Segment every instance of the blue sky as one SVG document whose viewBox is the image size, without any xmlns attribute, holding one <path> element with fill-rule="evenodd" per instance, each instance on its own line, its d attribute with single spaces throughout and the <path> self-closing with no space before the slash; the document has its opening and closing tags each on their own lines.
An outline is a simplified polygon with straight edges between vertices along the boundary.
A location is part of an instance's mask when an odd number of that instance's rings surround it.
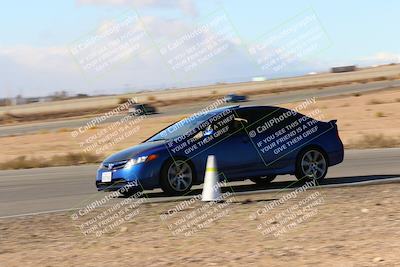
<svg viewBox="0 0 400 267">
<path fill-rule="evenodd" d="M 205 0 L 90 0 L 26 1 L 1 1 L 0 28 L 0 71 L 7 74 L 0 78 L 0 92 L 6 96 L 21 93 L 28 95 L 45 95 L 56 90 L 66 90 L 72 93 L 82 92 L 99 93 L 106 91 L 123 92 L 132 89 L 169 86 L 180 86 L 223 80 L 229 80 L 263 74 L 255 68 L 253 73 L 237 67 L 231 76 L 223 68 L 211 77 L 205 73 L 193 75 L 180 84 L 169 77 L 169 70 L 159 70 L 151 54 L 147 60 L 143 55 L 140 65 L 130 62 L 113 72 L 108 72 L 102 80 L 87 78 L 72 61 L 69 48 L 74 41 L 97 29 L 106 22 L 112 20 L 125 12 L 137 12 L 142 19 L 150 35 L 156 39 L 163 36 L 163 32 L 171 32 L 175 24 L 182 28 L 181 34 L 177 28 L 175 37 L 185 33 L 185 27 L 190 28 L 216 9 L 224 8 L 243 43 L 250 44 L 264 34 L 297 14 L 309 8 L 314 10 L 331 41 L 330 47 L 313 58 L 312 62 L 293 64 L 275 76 L 305 73 L 313 69 L 321 71 L 337 64 L 355 64 L 362 65 L 388 63 L 399 59 L 400 51 L 400 38 L 398 34 L 400 3 L 399 1 L 314 1 L 265 1 L 221 0 L 217 1 Z M 232 54 L 237 61 L 229 61 L 230 66 L 234 64 L 247 64 L 242 52 Z M 145 76 L 136 72 L 142 65 L 148 68 L 146 75 L 151 75 L 146 79 L 140 79 Z M 224 66 L 224 57 L 212 59 Z"/>
</svg>

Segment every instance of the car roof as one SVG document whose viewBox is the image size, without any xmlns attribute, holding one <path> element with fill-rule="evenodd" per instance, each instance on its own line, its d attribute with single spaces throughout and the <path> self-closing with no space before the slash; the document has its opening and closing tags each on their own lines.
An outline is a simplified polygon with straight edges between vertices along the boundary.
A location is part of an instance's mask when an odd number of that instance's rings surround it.
<svg viewBox="0 0 400 267">
<path fill-rule="evenodd" d="M 263 106 L 259 105 L 245 106 L 239 106 L 239 105 L 234 107 L 235 110 L 247 110 L 264 109 L 275 109 L 280 107 L 272 106 Z"/>
<path fill-rule="evenodd" d="M 285 109 L 275 106 L 264 106 L 258 105 L 248 106 L 233 105 L 229 106 L 226 106 L 211 110 L 206 113 L 219 113 L 225 111 L 225 110 L 230 109 L 238 111 L 240 110 L 245 111 L 257 110 L 264 109 L 264 110 L 271 109 Z"/>
<path fill-rule="evenodd" d="M 207 111 L 210 112 L 218 112 L 223 111 L 227 109 L 243 110 L 246 109 L 265 109 L 269 108 L 271 109 L 276 108 L 280 108 L 276 106 L 267 106 L 255 105 L 245 106 L 235 105 L 231 105 L 229 106 L 225 106 L 218 108 Z"/>
<path fill-rule="evenodd" d="M 239 105 L 232 105 L 228 106 L 224 106 L 219 108 L 213 109 L 208 111 L 207 113 L 210 113 L 221 112 L 228 109 L 234 109 L 239 107 Z"/>
</svg>

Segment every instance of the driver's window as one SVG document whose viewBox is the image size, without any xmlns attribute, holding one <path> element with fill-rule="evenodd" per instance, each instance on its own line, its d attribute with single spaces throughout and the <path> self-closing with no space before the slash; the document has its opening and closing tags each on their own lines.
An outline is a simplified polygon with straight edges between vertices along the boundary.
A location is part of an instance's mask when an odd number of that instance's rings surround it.
<svg viewBox="0 0 400 267">
<path fill-rule="evenodd" d="M 233 126 L 234 130 L 242 129 L 242 128 L 247 126 L 248 124 L 248 120 L 245 119 L 237 116 L 236 115 L 233 122 Z"/>
<path fill-rule="evenodd" d="M 265 118 L 267 117 L 269 113 L 273 112 L 274 109 L 266 107 L 258 107 L 256 108 L 251 108 L 239 110 L 236 115 L 237 115 L 237 117 L 245 120 L 245 127 L 250 125 L 254 123 L 263 118 Z"/>
</svg>

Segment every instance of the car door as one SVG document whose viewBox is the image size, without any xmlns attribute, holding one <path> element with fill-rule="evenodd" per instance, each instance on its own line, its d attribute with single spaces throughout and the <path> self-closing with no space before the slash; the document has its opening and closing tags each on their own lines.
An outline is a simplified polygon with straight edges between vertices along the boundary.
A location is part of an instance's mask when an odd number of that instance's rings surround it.
<svg viewBox="0 0 400 267">
<path fill-rule="evenodd" d="M 243 180 L 244 178 L 252 176 L 254 171 L 258 170 L 262 165 L 262 161 L 256 150 L 252 144 L 250 139 L 244 130 L 245 129 L 239 129 L 231 134 L 220 141 L 208 147 L 205 153 L 208 155 L 215 155 L 217 159 L 217 163 L 220 171 L 225 175 L 228 180 Z"/>
<path fill-rule="evenodd" d="M 237 109 L 227 109 L 222 112 L 217 114 L 201 124 L 196 131 L 190 133 L 178 143 L 168 148 L 173 157 L 180 158 L 184 157 L 192 161 L 196 167 L 200 180 L 204 175 L 208 155 L 215 155 L 217 160 L 218 171 L 229 180 L 240 180 L 257 175 L 257 171 L 263 170 L 265 166 L 261 157 L 248 135 L 246 129 L 248 121 L 240 117 Z M 252 119 L 255 118 L 253 113 Z"/>
<path fill-rule="evenodd" d="M 295 130 L 298 125 L 296 127 L 296 113 L 286 109 L 277 107 L 269 107 L 264 116 L 255 121 L 247 127 L 248 132 L 253 144 L 254 144 L 262 158 L 266 172 L 282 169 L 286 168 L 293 158 L 294 150 L 296 147 L 296 139 L 298 135 Z"/>
<path fill-rule="evenodd" d="M 217 159 L 217 163 L 221 172 L 230 180 L 242 180 L 249 177 L 256 176 L 264 169 L 264 165 L 263 160 L 248 134 L 246 128 L 257 116 L 262 116 L 262 113 L 256 114 L 253 112 L 252 116 L 246 116 L 246 119 L 242 117 L 247 114 L 241 112 L 241 109 L 234 109 L 232 112 L 233 119 L 230 123 L 229 130 L 225 135 L 211 143 L 204 152 L 207 155 L 215 155 Z"/>
</svg>

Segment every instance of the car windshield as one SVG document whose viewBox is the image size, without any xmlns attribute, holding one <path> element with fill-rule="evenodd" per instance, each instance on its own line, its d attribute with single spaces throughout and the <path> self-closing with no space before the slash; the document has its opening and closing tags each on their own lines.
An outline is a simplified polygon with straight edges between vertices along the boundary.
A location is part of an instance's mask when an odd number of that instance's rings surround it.
<svg viewBox="0 0 400 267">
<path fill-rule="evenodd" d="M 219 113 L 220 111 L 214 110 L 216 111 L 212 111 L 205 113 L 197 114 L 187 118 L 181 120 L 171 125 L 158 133 L 146 141 L 149 142 L 173 139 L 177 137 L 181 136 L 193 131 L 197 132 L 196 128 L 202 124 L 205 121 Z"/>
</svg>

